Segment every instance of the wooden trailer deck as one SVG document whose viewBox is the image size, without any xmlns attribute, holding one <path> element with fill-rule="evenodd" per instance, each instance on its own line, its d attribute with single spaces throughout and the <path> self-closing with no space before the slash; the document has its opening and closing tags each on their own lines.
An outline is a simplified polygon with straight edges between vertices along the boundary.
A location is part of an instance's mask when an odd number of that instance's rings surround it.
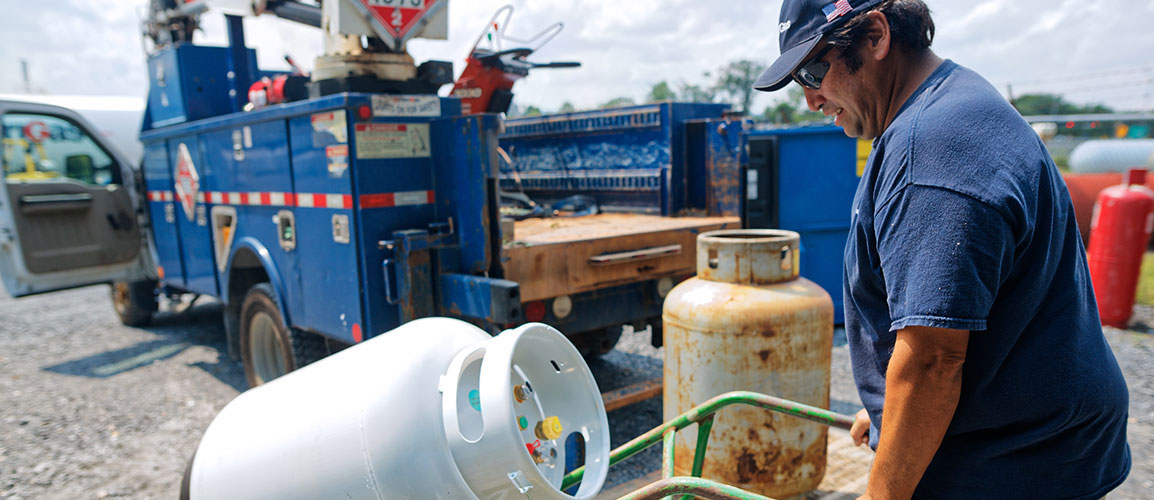
<svg viewBox="0 0 1154 500">
<path fill-rule="evenodd" d="M 513 239 L 504 243 L 502 260 L 507 278 L 520 283 L 521 299 L 525 302 L 588 291 L 604 287 L 668 276 L 696 274 L 696 235 L 706 231 L 740 228 L 740 217 L 666 217 L 650 215 L 621 213 L 565 218 L 531 219 L 515 222 Z"/>
</svg>

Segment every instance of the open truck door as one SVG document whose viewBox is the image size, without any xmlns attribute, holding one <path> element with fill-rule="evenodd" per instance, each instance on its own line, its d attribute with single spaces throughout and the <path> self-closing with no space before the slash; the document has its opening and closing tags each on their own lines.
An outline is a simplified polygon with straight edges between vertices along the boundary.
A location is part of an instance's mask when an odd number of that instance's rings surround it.
<svg viewBox="0 0 1154 500">
<path fill-rule="evenodd" d="M 0 178 L 0 276 L 8 293 L 16 297 L 93 284 L 117 281 L 132 282 L 146 279 L 148 253 L 137 209 L 139 202 L 132 165 L 77 113 L 57 106 L 0 100 L 0 136 L 2 140 L 2 164 Z"/>
</svg>

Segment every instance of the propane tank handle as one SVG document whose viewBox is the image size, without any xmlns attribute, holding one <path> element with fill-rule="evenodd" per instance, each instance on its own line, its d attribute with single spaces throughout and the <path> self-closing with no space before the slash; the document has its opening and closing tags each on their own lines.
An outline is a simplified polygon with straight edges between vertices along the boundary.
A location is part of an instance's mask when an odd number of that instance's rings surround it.
<svg viewBox="0 0 1154 500">
<path fill-rule="evenodd" d="M 452 449 L 458 441 L 470 444 L 480 441 L 484 434 L 484 417 L 479 406 L 480 373 L 479 366 L 486 352 L 486 341 L 461 349 L 450 363 L 449 367 L 438 383 L 438 389 L 442 394 L 442 412 L 444 431 Z"/>
<path fill-rule="evenodd" d="M 1129 186 L 1136 185 L 1144 185 L 1147 172 L 1146 169 L 1137 168 L 1133 168 L 1126 171 L 1126 180 L 1125 184 Z"/>
</svg>

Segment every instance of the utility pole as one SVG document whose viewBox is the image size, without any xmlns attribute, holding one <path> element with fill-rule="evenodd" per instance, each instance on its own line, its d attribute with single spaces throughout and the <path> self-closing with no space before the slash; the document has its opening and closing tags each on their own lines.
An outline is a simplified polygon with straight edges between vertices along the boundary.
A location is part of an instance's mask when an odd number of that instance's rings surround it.
<svg viewBox="0 0 1154 500">
<path fill-rule="evenodd" d="M 28 63 L 26 59 L 20 59 L 22 70 L 23 81 L 24 87 L 24 91 L 27 95 L 32 93 L 32 89 L 28 72 Z"/>
</svg>

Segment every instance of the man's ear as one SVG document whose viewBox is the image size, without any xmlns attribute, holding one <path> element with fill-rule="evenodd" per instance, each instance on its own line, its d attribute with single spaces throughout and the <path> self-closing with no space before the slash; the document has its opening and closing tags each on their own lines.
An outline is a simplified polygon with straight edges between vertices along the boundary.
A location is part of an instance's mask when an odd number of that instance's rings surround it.
<svg viewBox="0 0 1154 500">
<path fill-rule="evenodd" d="M 891 34 L 887 17 L 882 13 L 877 11 L 873 11 L 866 14 L 868 18 L 868 25 L 865 40 L 865 48 L 866 56 L 876 61 L 884 60 L 887 57 L 891 47 Z"/>
</svg>

